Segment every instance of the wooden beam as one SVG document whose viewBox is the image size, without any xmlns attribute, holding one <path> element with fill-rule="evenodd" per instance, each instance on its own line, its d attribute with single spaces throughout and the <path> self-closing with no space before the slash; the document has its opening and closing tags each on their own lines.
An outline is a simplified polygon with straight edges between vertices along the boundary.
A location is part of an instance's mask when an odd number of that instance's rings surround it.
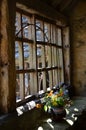
<svg viewBox="0 0 86 130">
<path fill-rule="evenodd" d="M 36 14 L 38 13 L 40 16 L 40 14 L 46 17 L 46 16 L 50 18 L 50 19 L 54 19 L 55 20 L 59 19 L 63 21 L 67 22 L 67 18 L 62 14 L 56 11 L 56 9 L 55 9 L 44 2 L 39 0 L 34 0 L 36 1 L 32 0 L 28 0 L 20 1 L 22 0 L 17 0 L 17 6 L 22 8 L 25 9 L 29 10 L 28 9 L 30 10 L 31 8 L 33 11 L 32 12 Z"/>
<path fill-rule="evenodd" d="M 2 113 L 6 113 L 14 111 L 16 109 L 15 94 L 15 57 L 14 59 L 15 55 L 14 48 L 15 30 L 14 32 L 15 28 L 14 26 L 15 24 L 15 0 L 9 2 L 9 0 L 2 0 L 1 6 L 0 10 L 1 8 L 1 32 L 2 38 L 1 36 L 0 51 L 0 82 L 1 80 L 0 85 L 0 110 Z"/>
<path fill-rule="evenodd" d="M 70 4 L 73 0 L 66 0 L 65 2 L 64 0 L 60 6 L 60 11 L 62 11 L 66 9 Z"/>
<path fill-rule="evenodd" d="M 55 6 L 55 8 L 64 0 L 52 0 L 52 4 L 54 8 Z"/>
</svg>

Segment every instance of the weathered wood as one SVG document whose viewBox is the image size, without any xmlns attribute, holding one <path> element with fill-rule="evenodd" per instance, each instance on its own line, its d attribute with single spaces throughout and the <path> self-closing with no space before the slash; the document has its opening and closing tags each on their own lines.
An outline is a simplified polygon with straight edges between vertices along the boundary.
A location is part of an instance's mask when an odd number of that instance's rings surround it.
<svg viewBox="0 0 86 130">
<path fill-rule="evenodd" d="M 15 105 L 16 107 L 15 102 L 15 62 L 13 57 L 15 56 L 14 47 L 14 33 L 15 27 L 14 29 L 15 15 L 15 1 L 13 0 L 12 2 L 8 0 L 2 0 L 1 6 L 0 10 L 1 8 L 1 34 L 2 36 L 0 46 L 0 69 L 1 67 L 0 72 L 0 81 L 1 79 L 0 86 L 0 111 L 4 113 L 10 112 L 15 110 Z"/>
<path fill-rule="evenodd" d="M 66 17 L 55 10 L 55 9 L 48 5 L 43 2 L 44 1 L 37 0 L 33 1 L 35 0 L 28 0 L 28 2 L 24 0 L 17 0 L 17 6 L 21 7 L 22 9 L 22 6 L 24 10 L 25 6 L 26 6 L 30 9 L 33 9 L 37 11 L 38 11 L 39 14 L 43 14 L 43 16 L 47 16 L 48 17 L 52 20 L 53 19 L 57 20 L 58 19 L 62 21 L 63 23 L 66 22 L 67 22 L 67 21 Z M 21 4 L 22 4 L 26 5 L 23 7 Z"/>
</svg>

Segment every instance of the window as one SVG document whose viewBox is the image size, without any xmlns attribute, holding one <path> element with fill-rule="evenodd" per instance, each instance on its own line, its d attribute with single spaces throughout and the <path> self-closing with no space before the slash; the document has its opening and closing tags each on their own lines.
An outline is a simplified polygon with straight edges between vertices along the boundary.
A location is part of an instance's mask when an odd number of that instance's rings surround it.
<svg viewBox="0 0 86 130">
<path fill-rule="evenodd" d="M 24 100 L 30 96 L 36 94 L 36 93 L 40 93 L 49 90 L 47 89 L 52 89 L 55 85 L 61 83 L 59 82 L 64 82 L 64 77 L 63 62 L 63 58 L 62 39 L 62 29 L 56 25 L 56 24 L 49 20 L 38 18 L 40 17 L 34 16 L 24 11 L 17 10 L 16 15 L 16 20 L 15 24 L 16 28 L 15 35 L 16 35 L 15 48 L 15 53 L 16 73 L 16 102 Z"/>
</svg>

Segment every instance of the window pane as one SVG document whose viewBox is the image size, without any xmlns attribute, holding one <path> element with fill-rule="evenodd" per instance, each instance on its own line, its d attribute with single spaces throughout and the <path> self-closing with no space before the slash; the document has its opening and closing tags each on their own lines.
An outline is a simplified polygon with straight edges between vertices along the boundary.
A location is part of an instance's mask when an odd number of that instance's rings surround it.
<svg viewBox="0 0 86 130">
<path fill-rule="evenodd" d="M 22 17 L 22 21 L 23 33 L 23 37 L 26 38 L 31 39 L 31 25 L 29 25 L 30 23 L 30 18 L 26 16 L 23 15 Z"/>
<path fill-rule="evenodd" d="M 16 78 L 16 100 L 20 99 L 20 84 L 19 75 L 17 73 Z"/>
<path fill-rule="evenodd" d="M 60 46 L 62 46 L 62 40 L 61 33 L 61 29 L 58 28 L 57 31 L 58 43 L 56 43 Z"/>
<path fill-rule="evenodd" d="M 57 66 L 57 57 L 56 59 L 57 54 L 56 47 L 52 47 L 52 65 L 53 67 Z"/>
<path fill-rule="evenodd" d="M 43 41 L 43 25 L 41 21 L 37 20 L 36 21 L 36 41 Z"/>
<path fill-rule="evenodd" d="M 59 51 L 59 67 L 63 68 L 63 60 L 62 49 L 57 50 Z"/>
<path fill-rule="evenodd" d="M 57 69 L 54 69 L 53 72 L 53 85 L 54 87 L 57 83 Z"/>
<path fill-rule="evenodd" d="M 37 66 L 38 64 L 37 68 L 43 68 L 45 66 L 45 62 L 44 57 L 45 59 L 44 52 L 44 47 L 41 45 L 37 45 Z"/>
<path fill-rule="evenodd" d="M 45 46 L 45 57 L 46 63 L 46 67 L 51 67 L 51 47 L 49 46 Z"/>
<path fill-rule="evenodd" d="M 16 69 L 18 70 L 19 69 L 23 69 L 23 64 L 22 59 L 23 61 L 22 57 L 23 53 L 22 55 L 22 46 L 21 42 L 17 42 L 16 40 L 15 45 L 15 59 Z"/>
<path fill-rule="evenodd" d="M 48 23 L 44 23 L 44 36 L 45 42 L 49 42 L 50 41 L 49 34 L 49 24 Z"/>
<path fill-rule="evenodd" d="M 30 93 L 30 73 L 25 73 L 24 76 L 25 90 L 25 96 L 28 96 Z"/>
<path fill-rule="evenodd" d="M 24 62 L 27 62 L 29 65 L 28 60 L 29 62 L 30 53 L 30 49 L 29 44 L 24 42 L 23 45 L 24 58 Z"/>
<path fill-rule="evenodd" d="M 56 43 L 56 26 L 51 24 L 51 43 Z"/>
<path fill-rule="evenodd" d="M 43 91 L 43 72 L 39 72 L 38 75 L 38 87 L 39 85 L 38 89 L 39 93 L 42 89 Z"/>
<path fill-rule="evenodd" d="M 26 61 L 28 65 L 28 69 L 33 68 L 33 54 L 32 56 L 33 50 L 31 49 L 33 49 L 31 44 L 24 42 L 23 45 L 24 59 L 24 64 Z M 25 67 L 24 66 L 24 68 L 25 68 Z"/>
<path fill-rule="evenodd" d="M 49 71 L 46 71 L 49 73 L 46 75 L 47 79 L 46 77 L 47 83 L 45 84 L 49 84 L 47 86 L 48 89 L 48 86 L 51 90 L 53 86 L 52 79 L 52 70 Z M 47 75 L 48 75 L 48 76 L 47 77 Z"/>
<path fill-rule="evenodd" d="M 20 100 L 24 98 L 24 93 L 23 80 L 23 75 L 21 74 L 17 74 L 16 77 L 16 101 Z"/>
<path fill-rule="evenodd" d="M 17 28 L 15 29 L 16 31 L 15 31 L 15 35 L 17 35 L 18 37 L 21 37 L 21 32 L 20 29 L 21 29 L 21 15 L 19 13 L 16 13 L 15 27 Z M 19 32 L 20 31 L 20 32 Z"/>
</svg>

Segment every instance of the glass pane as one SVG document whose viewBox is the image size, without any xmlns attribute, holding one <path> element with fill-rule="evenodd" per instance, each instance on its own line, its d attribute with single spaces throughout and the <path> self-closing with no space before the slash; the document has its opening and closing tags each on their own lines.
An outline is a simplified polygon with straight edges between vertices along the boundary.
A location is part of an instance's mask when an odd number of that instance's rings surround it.
<svg viewBox="0 0 86 130">
<path fill-rule="evenodd" d="M 30 66 L 28 62 L 24 62 L 24 69 L 27 70 L 28 70 Z"/>
<path fill-rule="evenodd" d="M 43 72 L 39 72 L 38 75 L 38 87 L 39 85 L 38 89 L 39 93 L 42 89 L 43 91 Z"/>
<path fill-rule="evenodd" d="M 58 69 L 58 83 L 60 86 L 62 82 L 63 84 L 63 79 L 62 70 L 60 69 Z"/>
<path fill-rule="evenodd" d="M 61 33 L 61 29 L 57 29 L 57 31 L 58 43 L 59 46 L 62 46 L 62 38 Z"/>
<path fill-rule="evenodd" d="M 15 44 L 15 61 L 17 71 L 18 69 L 22 69 L 23 68 L 22 55 L 22 44 L 21 43 L 16 41 Z"/>
<path fill-rule="evenodd" d="M 54 87 L 57 83 L 57 69 L 53 70 L 53 85 Z"/>
<path fill-rule="evenodd" d="M 45 66 L 45 62 L 44 57 L 45 59 L 44 54 L 44 47 L 41 45 L 37 45 L 37 66 L 38 64 L 37 68 L 41 68 Z"/>
<path fill-rule="evenodd" d="M 21 26 L 21 15 L 18 13 L 16 13 L 15 25 L 16 29 L 15 30 L 15 34 L 16 36 L 21 37 L 21 30 L 20 32 Z"/>
<path fill-rule="evenodd" d="M 23 37 L 26 38 L 31 39 L 31 25 L 29 25 L 30 23 L 30 18 L 26 16 L 23 15 L 22 17 L 22 21 L 23 31 Z"/>
<path fill-rule="evenodd" d="M 24 69 L 28 69 L 32 68 L 33 67 L 32 64 L 32 59 L 33 61 L 32 56 L 32 49 L 30 44 L 29 43 L 25 43 L 24 41 L 23 45 L 24 57 L 24 61 L 25 65 L 24 63 Z M 26 66 L 26 64 L 27 64 L 27 65 Z M 26 67 L 27 67 L 28 68 L 26 68 Z"/>
<path fill-rule="evenodd" d="M 25 90 L 25 96 L 28 96 L 30 93 L 30 73 L 25 73 L 24 76 Z"/>
<path fill-rule="evenodd" d="M 20 84 L 19 75 L 17 73 L 16 78 L 16 100 L 20 99 Z"/>
<path fill-rule="evenodd" d="M 44 36 L 45 42 L 49 42 L 49 24 L 45 23 L 44 24 Z"/>
<path fill-rule="evenodd" d="M 41 21 L 37 20 L 36 21 L 36 40 L 39 41 L 43 41 L 43 31 L 42 26 L 43 26 Z"/>
<path fill-rule="evenodd" d="M 16 77 L 16 101 L 17 101 L 24 98 L 23 87 L 23 75 L 21 74 L 17 74 Z"/>
<path fill-rule="evenodd" d="M 45 46 L 45 57 L 46 63 L 46 67 L 51 67 L 51 47 L 49 46 Z"/>
<path fill-rule="evenodd" d="M 48 71 L 47 70 L 48 74 L 46 76 L 47 78 L 46 79 L 47 83 L 45 84 L 48 84 L 47 87 L 48 88 L 52 89 L 53 86 L 52 81 L 52 70 Z"/>
<path fill-rule="evenodd" d="M 59 67 L 63 68 L 63 60 L 62 49 L 59 49 Z"/>
<path fill-rule="evenodd" d="M 55 25 L 51 25 L 51 43 L 55 43 L 56 41 L 56 26 Z"/>
<path fill-rule="evenodd" d="M 30 55 L 29 50 L 30 52 L 29 44 L 27 43 L 23 43 L 23 47 L 24 55 L 24 59 L 27 59 Z"/>
<path fill-rule="evenodd" d="M 56 47 L 52 47 L 52 65 L 53 67 L 57 66 L 57 60 L 56 55 L 57 57 Z"/>
</svg>

